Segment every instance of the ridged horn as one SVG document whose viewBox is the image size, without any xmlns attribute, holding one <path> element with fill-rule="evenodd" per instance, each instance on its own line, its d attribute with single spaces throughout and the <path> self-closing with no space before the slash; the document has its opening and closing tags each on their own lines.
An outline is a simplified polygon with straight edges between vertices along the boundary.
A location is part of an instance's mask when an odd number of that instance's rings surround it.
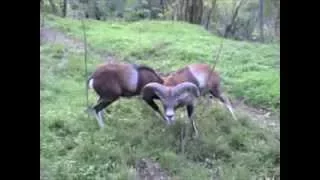
<svg viewBox="0 0 320 180">
<path fill-rule="evenodd" d="M 164 86 L 160 84 L 155 82 L 151 82 L 151 83 L 146 84 L 143 88 L 141 93 L 143 97 L 150 95 L 155 93 L 161 100 L 165 99 L 167 91 L 168 91 L 167 87 Z"/>
<path fill-rule="evenodd" d="M 172 89 L 174 96 L 177 97 L 186 92 L 189 93 L 190 93 L 196 97 L 199 97 L 200 96 L 200 92 L 198 87 L 194 84 L 190 82 L 185 82 L 181 83 L 176 86 Z"/>
</svg>

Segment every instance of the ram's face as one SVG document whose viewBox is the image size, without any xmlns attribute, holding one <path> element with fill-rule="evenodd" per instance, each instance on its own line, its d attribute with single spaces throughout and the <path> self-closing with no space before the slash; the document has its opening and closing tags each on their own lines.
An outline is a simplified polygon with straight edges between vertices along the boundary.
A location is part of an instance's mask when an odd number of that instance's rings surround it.
<svg viewBox="0 0 320 180">
<path fill-rule="evenodd" d="M 176 98 L 172 96 L 168 96 L 163 102 L 163 107 L 165 114 L 165 118 L 167 122 L 167 124 L 172 124 L 175 120 L 175 109 L 177 102 Z"/>
<path fill-rule="evenodd" d="M 153 82 L 155 83 L 150 83 L 145 86 L 142 91 L 142 95 L 145 97 L 149 97 L 153 95 L 156 95 L 160 100 L 163 106 L 164 113 L 164 117 L 167 123 L 168 124 L 172 124 L 175 119 L 175 110 L 181 106 L 189 104 L 194 97 L 198 97 L 199 96 L 199 92 L 198 88 L 195 84 L 188 82 L 184 82 L 174 86 L 167 86 L 157 83 Z"/>
</svg>

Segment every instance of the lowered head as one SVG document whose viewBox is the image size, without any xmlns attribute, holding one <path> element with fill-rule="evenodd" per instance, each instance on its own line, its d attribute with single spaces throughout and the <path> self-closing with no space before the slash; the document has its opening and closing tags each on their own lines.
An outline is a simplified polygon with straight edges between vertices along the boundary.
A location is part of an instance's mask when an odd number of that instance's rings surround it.
<svg viewBox="0 0 320 180">
<path fill-rule="evenodd" d="M 164 116 L 163 117 L 166 122 L 168 125 L 172 124 L 175 120 L 175 110 L 180 107 L 193 104 L 193 100 L 201 95 L 200 94 L 198 87 L 194 84 L 189 82 L 184 82 L 179 84 L 175 86 L 165 86 L 161 84 L 153 82 L 148 84 L 143 88 L 142 93 L 143 98 L 151 98 L 155 96 L 157 96 L 160 100 L 162 104 L 164 112 Z"/>
</svg>

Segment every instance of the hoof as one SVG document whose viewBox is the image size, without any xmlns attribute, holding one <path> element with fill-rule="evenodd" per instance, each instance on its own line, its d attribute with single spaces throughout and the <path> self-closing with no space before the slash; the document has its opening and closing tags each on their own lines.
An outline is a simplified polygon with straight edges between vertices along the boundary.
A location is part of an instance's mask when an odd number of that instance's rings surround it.
<svg viewBox="0 0 320 180">
<path fill-rule="evenodd" d="M 104 125 L 99 125 L 99 129 L 102 130 L 104 129 L 105 125 L 103 124 Z"/>
<path fill-rule="evenodd" d="M 198 139 L 199 138 L 199 134 L 197 133 L 196 133 L 191 137 L 194 139 Z"/>
<path fill-rule="evenodd" d="M 89 107 L 85 109 L 84 112 L 89 114 L 92 115 L 94 111 L 93 108 Z"/>
<path fill-rule="evenodd" d="M 166 127 L 170 127 L 172 124 L 170 121 L 165 121 Z"/>
</svg>

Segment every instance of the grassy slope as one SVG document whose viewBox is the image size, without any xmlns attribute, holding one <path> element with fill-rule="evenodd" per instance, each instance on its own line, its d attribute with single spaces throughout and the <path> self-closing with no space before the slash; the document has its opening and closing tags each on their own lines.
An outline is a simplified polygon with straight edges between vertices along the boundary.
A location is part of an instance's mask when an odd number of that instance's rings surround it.
<svg viewBox="0 0 320 180">
<path fill-rule="evenodd" d="M 212 53 L 216 54 L 220 45 L 221 39 L 211 35 L 200 27 L 183 23 L 160 22 L 154 21 L 131 23 L 103 23 L 95 21 L 90 21 L 86 23 L 88 36 L 88 43 L 95 49 L 105 52 L 109 52 L 119 57 L 128 61 L 147 64 L 164 72 L 173 71 L 190 63 L 204 62 L 214 65 Z M 224 90 L 237 97 L 245 97 L 247 103 L 253 105 L 268 108 L 272 107 L 277 110 L 280 105 L 280 56 L 279 45 L 263 45 L 256 43 L 238 42 L 225 39 L 221 58 L 216 68 L 221 74 L 223 78 Z M 71 20 L 58 20 L 55 26 L 75 37 L 83 40 L 83 34 L 80 21 Z"/>
<path fill-rule="evenodd" d="M 203 106 L 199 105 L 196 113 L 198 126 L 201 136 L 200 140 L 189 140 L 186 146 L 186 155 L 179 154 L 179 145 L 180 123 L 165 130 L 161 121 L 152 114 L 149 108 L 140 101 L 134 98 L 130 100 L 123 99 L 110 106 L 111 114 L 107 115 L 107 127 L 102 131 L 98 131 L 95 120 L 83 112 L 85 103 L 83 54 L 73 49 L 65 48 L 63 44 L 46 44 L 40 47 L 41 67 L 40 111 L 41 123 L 41 163 L 46 175 L 55 179 L 127 179 L 135 160 L 142 157 L 157 159 L 171 174 L 179 179 L 208 179 L 218 168 L 222 179 L 250 179 L 257 176 L 279 174 L 280 155 L 279 142 L 274 138 L 274 134 L 264 129 L 259 128 L 245 117 L 241 117 L 239 122 L 233 122 L 227 112 L 217 107 L 202 112 Z M 212 49 L 216 52 L 219 46 L 220 39 L 210 35 L 199 27 L 182 23 L 153 22 L 127 23 L 104 23 L 92 21 L 86 23 L 89 43 L 92 48 L 97 51 L 112 53 L 122 59 L 150 65 L 165 72 L 172 71 L 191 62 L 203 62 L 212 63 Z M 263 45 L 225 40 L 222 58 L 217 67 L 224 78 L 225 90 L 237 97 L 245 97 L 249 103 L 277 109 L 279 105 L 279 47 L 275 45 Z M 75 37 L 82 38 L 81 23 L 75 20 L 61 19 L 51 16 L 46 23 Z M 96 53 L 90 52 L 89 57 L 89 69 L 93 70 L 96 64 L 102 61 Z M 90 93 L 90 102 L 94 103 L 95 99 Z M 178 117 L 178 123 L 184 120 Z M 180 109 L 181 114 L 186 114 Z"/>
</svg>

